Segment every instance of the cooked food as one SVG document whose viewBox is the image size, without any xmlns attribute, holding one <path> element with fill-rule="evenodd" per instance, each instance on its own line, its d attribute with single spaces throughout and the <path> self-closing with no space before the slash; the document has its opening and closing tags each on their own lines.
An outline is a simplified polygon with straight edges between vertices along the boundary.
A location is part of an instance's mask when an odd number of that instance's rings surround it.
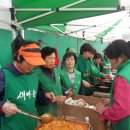
<svg viewBox="0 0 130 130">
<path fill-rule="evenodd" d="M 60 119 L 54 119 L 53 121 L 46 124 L 42 124 L 42 126 L 37 130 L 89 130 L 89 125 L 88 124 L 75 121 L 66 120 Z"/>
</svg>

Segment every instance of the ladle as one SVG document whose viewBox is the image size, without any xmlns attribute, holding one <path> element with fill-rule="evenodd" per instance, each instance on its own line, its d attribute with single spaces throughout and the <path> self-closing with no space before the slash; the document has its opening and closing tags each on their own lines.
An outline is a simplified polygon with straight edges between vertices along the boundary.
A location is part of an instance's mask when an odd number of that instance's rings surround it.
<svg viewBox="0 0 130 130">
<path fill-rule="evenodd" d="M 42 115 L 43 116 L 37 116 L 26 112 L 20 111 L 19 113 L 30 117 L 38 119 L 44 123 L 46 123 L 50 122 L 54 119 L 53 115 L 47 113 Z"/>
</svg>

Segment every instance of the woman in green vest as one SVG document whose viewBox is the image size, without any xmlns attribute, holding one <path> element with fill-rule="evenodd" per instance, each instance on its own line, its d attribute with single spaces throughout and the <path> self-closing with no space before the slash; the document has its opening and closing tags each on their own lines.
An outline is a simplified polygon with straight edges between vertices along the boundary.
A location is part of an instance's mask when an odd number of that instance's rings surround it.
<svg viewBox="0 0 130 130">
<path fill-rule="evenodd" d="M 93 59 L 94 63 L 96 66 L 99 72 L 102 72 L 103 70 L 102 57 L 103 56 L 99 53 L 95 53 Z"/>
<path fill-rule="evenodd" d="M 100 77 L 109 78 L 109 76 L 107 75 L 102 74 L 96 71 L 95 72 L 95 68 L 93 68 L 93 65 L 91 61 L 90 60 L 90 59 L 93 54 L 94 49 L 93 48 L 90 44 L 86 43 L 85 43 L 81 46 L 80 50 L 80 54 L 77 59 L 76 69 L 81 72 L 82 79 L 90 83 L 91 83 L 90 75 L 91 76 Z M 89 88 L 85 88 L 85 94 L 86 96 L 90 96 L 92 95 L 94 90 L 95 90 L 95 89 L 91 87 Z"/>
<path fill-rule="evenodd" d="M 55 115 L 56 115 L 56 111 L 57 107 L 56 106 L 56 102 L 59 101 L 65 100 L 66 97 L 64 96 L 62 96 L 62 90 L 60 82 L 60 73 L 58 69 L 59 68 L 55 68 L 56 52 L 55 48 L 49 47 L 43 47 L 41 51 L 42 57 L 46 63 L 46 65 L 42 66 L 39 67 L 34 70 L 37 75 L 40 82 L 39 85 L 39 90 L 37 95 L 36 106 L 37 110 L 39 115 L 41 115 L 45 113 L 49 113 Z M 45 98 L 43 101 L 42 95 L 44 95 L 48 98 Z M 48 97 L 48 93 L 52 93 L 51 97 L 50 94 Z"/>
<path fill-rule="evenodd" d="M 40 51 L 40 47 L 34 42 L 30 42 L 24 41 L 24 45 L 23 45 L 16 51 L 15 52 L 14 58 L 16 61 L 12 63 L 1 69 L 0 70 L 0 110 L 1 115 L 3 112 L 3 116 L 1 118 L 1 130 L 34 130 L 37 126 L 37 120 L 24 115 L 20 114 L 21 110 L 32 114 L 36 114 L 35 106 L 35 102 L 38 85 L 38 79 L 36 75 L 31 70 L 37 66 L 45 64 L 44 60 L 42 59 Z"/>
<path fill-rule="evenodd" d="M 96 110 L 100 115 L 101 113 L 101 120 L 106 120 L 110 121 L 114 130 L 130 130 L 130 48 L 128 45 L 128 43 L 123 40 L 114 40 L 105 50 L 105 54 L 108 58 L 111 64 L 112 68 L 117 69 L 117 74 L 113 82 L 112 89 L 111 87 L 110 104 L 110 108 L 106 107 L 102 104 L 101 103 L 97 104 L 97 108 Z"/>
<path fill-rule="evenodd" d="M 66 90 L 70 90 L 71 91 L 74 86 L 75 88 L 75 90 L 73 90 L 74 95 L 75 94 L 79 94 L 81 86 L 82 82 L 83 83 L 85 87 L 90 87 L 90 83 L 86 82 L 87 81 L 82 81 L 81 77 L 81 73 L 77 70 L 73 67 L 75 67 L 75 63 L 77 62 L 77 58 L 75 54 L 76 53 L 71 52 L 67 52 L 63 57 L 63 62 L 65 67 L 64 68 L 63 70 L 62 68 L 61 75 L 61 82 L 63 87 L 61 88 L 63 88 L 63 92 L 68 91 Z M 82 94 L 81 92 L 80 94 Z"/>
<path fill-rule="evenodd" d="M 93 59 L 91 59 L 91 67 L 94 73 L 95 72 L 100 75 L 96 76 L 91 76 L 91 81 L 94 86 L 99 83 L 98 82 L 100 79 L 101 81 L 102 75 L 102 69 L 103 67 L 101 61 L 102 63 L 102 55 L 99 53 L 94 53 Z M 91 73 L 91 75 L 92 75 L 92 74 Z"/>
</svg>

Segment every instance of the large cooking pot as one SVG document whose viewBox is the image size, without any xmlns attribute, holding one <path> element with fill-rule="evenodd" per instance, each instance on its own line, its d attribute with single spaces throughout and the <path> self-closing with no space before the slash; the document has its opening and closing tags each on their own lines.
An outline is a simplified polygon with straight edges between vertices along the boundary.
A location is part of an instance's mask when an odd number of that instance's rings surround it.
<svg viewBox="0 0 130 130">
<path fill-rule="evenodd" d="M 56 117 L 52 122 L 47 123 L 43 123 L 37 128 L 35 129 L 38 130 L 72 130 L 73 127 L 73 130 L 91 130 L 90 124 L 85 122 L 78 121 L 69 119 L 65 119 Z"/>
</svg>

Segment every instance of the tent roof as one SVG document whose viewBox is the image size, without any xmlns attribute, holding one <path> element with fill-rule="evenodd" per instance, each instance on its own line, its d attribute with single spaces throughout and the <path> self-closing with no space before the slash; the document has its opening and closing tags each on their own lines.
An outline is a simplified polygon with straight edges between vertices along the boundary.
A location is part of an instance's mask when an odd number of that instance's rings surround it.
<svg viewBox="0 0 130 130">
<path fill-rule="evenodd" d="M 123 33 L 129 32 L 130 28 L 130 21 L 129 12 L 127 11 L 122 11 L 114 13 L 113 13 L 100 16 L 93 17 L 89 18 L 85 18 L 77 20 L 74 20 L 66 24 L 66 29 L 64 33 L 68 35 L 73 36 L 80 38 L 85 38 L 87 40 L 98 41 L 102 40 L 102 42 L 109 42 L 113 40 L 118 38 L 122 39 L 123 37 Z"/>
<path fill-rule="evenodd" d="M 47 26 L 51 24 L 60 23 L 64 23 L 68 22 L 72 20 L 89 17 L 106 14 L 113 12 L 115 12 L 119 6 L 118 0 L 53 0 L 48 2 L 48 0 L 34 0 L 36 1 L 28 0 L 12 0 L 12 3 L 16 11 L 16 17 L 19 24 L 21 24 L 22 27 L 27 28 L 32 28 L 42 26 L 42 28 L 44 28 L 43 25 Z"/>
</svg>

